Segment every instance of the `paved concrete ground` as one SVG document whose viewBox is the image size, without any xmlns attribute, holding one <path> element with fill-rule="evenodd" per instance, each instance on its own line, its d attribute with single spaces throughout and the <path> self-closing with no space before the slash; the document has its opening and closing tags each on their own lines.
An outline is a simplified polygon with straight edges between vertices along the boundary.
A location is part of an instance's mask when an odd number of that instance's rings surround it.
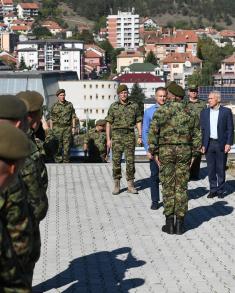
<svg viewBox="0 0 235 293">
<path fill-rule="evenodd" d="M 227 194 L 224 199 L 207 199 L 208 185 L 205 164 L 201 169 L 202 180 L 189 183 L 189 210 L 186 221 L 188 231 L 183 236 L 169 235 L 161 232 L 161 227 L 164 222 L 163 207 L 156 211 L 150 210 L 149 175 L 149 167 L 147 163 L 138 163 L 136 177 L 139 195 L 131 195 L 125 192 L 126 183 L 123 178 L 122 183 L 123 192 L 116 197 L 111 194 L 112 187 L 111 164 L 80 164 L 48 165 L 50 181 L 48 193 L 50 206 L 48 215 L 41 225 L 42 237 L 42 252 L 40 260 L 36 266 L 34 278 L 34 292 L 70 292 L 83 293 L 87 292 L 102 293 L 124 292 L 181 293 L 235 292 L 235 215 L 234 211 L 235 201 L 235 179 L 228 177 Z"/>
</svg>

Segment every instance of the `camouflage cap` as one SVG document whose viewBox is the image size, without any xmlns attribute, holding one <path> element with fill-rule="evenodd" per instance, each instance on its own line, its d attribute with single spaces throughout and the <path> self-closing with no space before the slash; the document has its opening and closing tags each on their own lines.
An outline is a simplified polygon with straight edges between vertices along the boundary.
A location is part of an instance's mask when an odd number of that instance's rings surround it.
<svg viewBox="0 0 235 293">
<path fill-rule="evenodd" d="M 120 84 L 117 89 L 117 94 L 121 93 L 123 91 L 128 91 L 128 89 L 127 85 L 123 84 Z"/>
<path fill-rule="evenodd" d="M 175 82 L 171 82 L 168 86 L 167 89 L 169 92 L 178 97 L 182 97 L 183 98 L 185 94 L 185 92 L 183 88 Z"/>
<path fill-rule="evenodd" d="M 195 84 L 189 84 L 188 87 L 189 91 L 198 91 L 198 86 Z"/>
<path fill-rule="evenodd" d="M 43 104 L 44 99 L 42 95 L 38 92 L 34 91 L 30 91 L 26 90 L 28 91 L 23 91 L 18 93 L 16 96 L 24 102 L 28 107 L 28 112 L 34 112 L 40 110 Z"/>
<path fill-rule="evenodd" d="M 12 95 L 0 95 L 0 118 L 3 119 L 16 120 L 20 120 L 27 114 L 28 110 L 24 102 L 18 99 L 16 96 Z"/>
<path fill-rule="evenodd" d="M 65 89 L 59 89 L 58 91 L 57 89 L 56 96 L 57 96 L 62 93 L 65 93 Z"/>
<path fill-rule="evenodd" d="M 26 157 L 30 154 L 30 144 L 29 140 L 24 132 L 8 123 L 4 123 L 0 124 L 0 137 L 2 138 L 0 142 L 0 157 L 1 159 L 10 160 L 17 160 L 22 159 Z"/>
<path fill-rule="evenodd" d="M 96 126 L 105 126 L 106 124 L 106 120 L 102 119 L 96 121 Z"/>
</svg>

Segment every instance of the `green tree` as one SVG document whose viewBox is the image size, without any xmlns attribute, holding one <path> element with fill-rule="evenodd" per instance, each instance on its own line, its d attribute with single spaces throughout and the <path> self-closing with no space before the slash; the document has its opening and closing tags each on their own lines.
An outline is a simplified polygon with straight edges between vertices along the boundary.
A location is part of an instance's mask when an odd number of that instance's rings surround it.
<svg viewBox="0 0 235 293">
<path fill-rule="evenodd" d="M 132 88 L 129 98 L 130 100 L 135 102 L 137 103 L 142 114 L 143 116 L 144 110 L 144 102 L 145 98 L 146 98 L 144 93 L 143 92 L 142 88 L 140 87 L 138 83 L 135 83 Z"/>
<path fill-rule="evenodd" d="M 32 32 L 33 32 L 33 34 L 37 37 L 35 38 L 39 39 L 43 37 L 51 37 L 52 35 L 52 34 L 49 30 L 49 29 L 45 27 L 38 26 L 34 28 Z"/>
<path fill-rule="evenodd" d="M 19 70 L 29 69 L 27 67 L 23 56 L 21 56 L 19 67 Z"/>
<path fill-rule="evenodd" d="M 152 50 L 147 54 L 147 55 L 144 61 L 146 63 L 150 63 L 154 65 L 158 65 L 157 59 Z"/>
</svg>

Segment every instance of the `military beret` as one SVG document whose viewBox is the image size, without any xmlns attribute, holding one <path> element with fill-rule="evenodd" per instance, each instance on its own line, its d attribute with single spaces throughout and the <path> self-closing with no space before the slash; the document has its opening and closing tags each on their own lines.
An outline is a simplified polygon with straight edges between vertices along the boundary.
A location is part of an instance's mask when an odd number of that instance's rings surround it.
<svg viewBox="0 0 235 293">
<path fill-rule="evenodd" d="M 59 89 L 58 91 L 57 89 L 56 96 L 57 96 L 62 93 L 65 93 L 65 89 Z"/>
<path fill-rule="evenodd" d="M 121 93 L 123 91 L 128 91 L 128 87 L 124 84 L 120 84 L 117 89 L 117 94 Z"/>
<path fill-rule="evenodd" d="M 42 95 L 39 93 L 35 91 L 30 91 L 26 90 L 28 91 L 23 91 L 18 93 L 16 96 L 20 99 L 27 105 L 28 105 L 28 112 L 34 112 L 40 110 L 43 104 L 44 99 Z"/>
<path fill-rule="evenodd" d="M 195 84 L 190 84 L 188 87 L 189 90 L 192 91 L 198 91 L 198 86 Z"/>
<path fill-rule="evenodd" d="M 105 126 L 106 122 L 106 120 L 102 119 L 96 121 L 96 126 Z"/>
<path fill-rule="evenodd" d="M 178 97 L 182 97 L 183 98 L 185 94 L 185 92 L 183 88 L 175 82 L 171 82 L 168 86 L 167 89 L 169 92 Z"/>
<path fill-rule="evenodd" d="M 13 95 L 0 95 L 0 117 L 1 119 L 18 120 L 18 119 L 21 120 L 27 113 L 27 108 L 24 102 L 23 102 Z"/>
<path fill-rule="evenodd" d="M 0 124 L 0 138 L 1 136 L 0 145 L 0 157 L 1 159 L 10 160 L 17 160 L 22 159 L 26 157 L 30 154 L 30 143 L 28 138 L 24 132 L 8 123 L 4 123 Z"/>
</svg>

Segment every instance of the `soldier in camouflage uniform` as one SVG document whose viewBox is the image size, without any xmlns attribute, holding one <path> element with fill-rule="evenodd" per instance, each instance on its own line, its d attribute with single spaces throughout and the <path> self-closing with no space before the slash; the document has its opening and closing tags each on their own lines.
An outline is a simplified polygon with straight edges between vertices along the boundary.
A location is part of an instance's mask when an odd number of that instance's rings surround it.
<svg viewBox="0 0 235 293">
<path fill-rule="evenodd" d="M 162 231 L 171 234 L 175 233 L 179 235 L 184 232 L 184 217 L 188 208 L 187 187 L 189 176 L 190 165 L 193 159 L 200 150 L 201 142 L 201 136 L 199 126 L 199 118 L 181 101 L 184 96 L 184 89 L 175 83 L 168 85 L 168 102 L 156 111 L 153 117 L 149 133 L 149 151 L 154 155 L 156 160 L 160 167 L 160 177 L 162 185 L 162 189 L 164 209 L 164 213 L 166 217 L 166 225 L 162 226 Z"/>
<path fill-rule="evenodd" d="M 107 117 L 105 118 L 106 122 L 106 126 L 107 144 L 108 148 L 112 148 L 113 175 L 114 181 L 114 187 L 113 194 L 115 195 L 120 193 L 120 178 L 122 177 L 121 172 L 121 160 L 123 152 L 125 153 L 126 165 L 126 177 L 128 185 L 128 192 L 136 194 L 138 193 L 134 186 L 134 181 L 135 167 L 134 163 L 135 141 L 135 126 L 137 127 L 138 133 L 138 144 L 141 144 L 142 140 L 141 131 L 141 126 L 142 116 L 139 109 L 138 105 L 128 99 L 128 89 L 126 85 L 123 84 L 118 86 L 117 93 L 119 97 L 119 101 L 113 103 L 109 108 Z M 112 132 L 112 142 L 111 139 L 111 130 Z"/>
<path fill-rule="evenodd" d="M 4 218 L 8 232 L 11 238 L 13 247 L 21 265 L 24 269 L 28 267 L 30 261 L 33 248 L 35 241 L 33 227 L 32 216 L 28 202 L 28 192 L 23 182 L 21 175 L 19 174 L 6 189 L 0 194 L 0 199 L 4 204 L 4 208 L 2 211 L 2 215 Z M 0 122 L 11 124 L 15 127 L 24 130 L 27 128 L 27 121 L 26 117 L 27 111 L 25 104 L 16 97 L 11 95 L 0 95 Z M 25 269 L 25 274 L 29 281 L 30 278 Z M 16 139 L 15 143 L 16 147 L 19 142 Z"/>
<path fill-rule="evenodd" d="M 188 99 L 186 99 L 186 103 L 188 107 L 189 108 L 200 118 L 200 114 L 202 110 L 206 108 L 207 106 L 205 101 L 199 99 L 198 94 L 198 88 L 196 85 L 190 84 L 189 87 L 188 95 Z M 195 180 L 199 179 L 200 166 L 201 160 L 201 156 L 200 152 L 196 158 L 195 156 L 195 158 L 192 165 L 190 169 L 190 179 Z"/>
<path fill-rule="evenodd" d="M 107 162 L 107 151 L 106 134 L 105 130 L 106 122 L 105 120 L 99 120 L 95 122 L 97 123 L 95 128 L 88 131 L 84 138 L 84 144 L 83 148 L 86 157 L 88 151 L 89 161 L 90 162 L 97 162 L 95 163 Z"/>
<path fill-rule="evenodd" d="M 48 179 L 47 170 L 41 154 L 40 149 L 35 139 L 35 134 L 40 124 L 42 113 L 43 98 L 38 92 L 32 91 L 25 91 L 17 94 L 17 97 L 25 103 L 28 107 L 28 113 L 27 117 L 29 125 L 28 137 L 29 137 L 31 148 L 31 152 L 29 157 L 27 157 L 24 165 L 21 171 L 21 175 L 25 185 L 28 191 L 28 200 L 32 213 L 33 218 L 34 234 L 35 241 L 34 242 L 33 250 L 31 254 L 30 264 L 28 266 L 28 272 L 30 275 L 32 280 L 34 267 L 40 256 L 41 242 L 40 232 L 39 227 L 40 222 L 45 218 L 48 208 L 48 200 L 46 192 L 48 185 Z"/>
<path fill-rule="evenodd" d="M 50 113 L 50 128 L 53 129 L 54 133 L 58 139 L 59 145 L 58 151 L 55 157 L 55 162 L 60 163 L 62 162 L 67 163 L 70 161 L 69 157 L 69 153 L 72 140 L 72 134 L 74 134 L 76 130 L 76 116 L 74 108 L 71 102 L 65 100 L 65 89 L 59 89 L 56 93 L 58 100 L 52 107 Z"/>
<path fill-rule="evenodd" d="M 13 180 L 17 178 L 18 171 L 23 162 L 24 158 L 30 154 L 30 144 L 25 134 L 21 130 L 17 129 L 9 123 L 0 123 L 0 137 L 5 139 L 0 140 L 0 220 L 0 292 L 7 293 L 31 293 L 31 287 L 25 274 L 24 265 L 20 262 L 18 257 L 17 257 L 15 249 L 17 249 L 14 244 L 16 244 L 9 234 L 8 228 L 8 224 L 5 217 L 7 208 L 8 210 L 9 201 L 4 201 L 2 194 L 6 190 Z M 19 231 L 18 225 L 21 225 L 22 233 L 24 232 L 23 225 L 28 225 L 23 218 L 21 223 L 15 219 L 15 237 Z M 15 213 L 21 212 L 15 206 L 11 211 L 13 217 Z M 23 245 L 19 241 L 18 245 Z"/>
</svg>

